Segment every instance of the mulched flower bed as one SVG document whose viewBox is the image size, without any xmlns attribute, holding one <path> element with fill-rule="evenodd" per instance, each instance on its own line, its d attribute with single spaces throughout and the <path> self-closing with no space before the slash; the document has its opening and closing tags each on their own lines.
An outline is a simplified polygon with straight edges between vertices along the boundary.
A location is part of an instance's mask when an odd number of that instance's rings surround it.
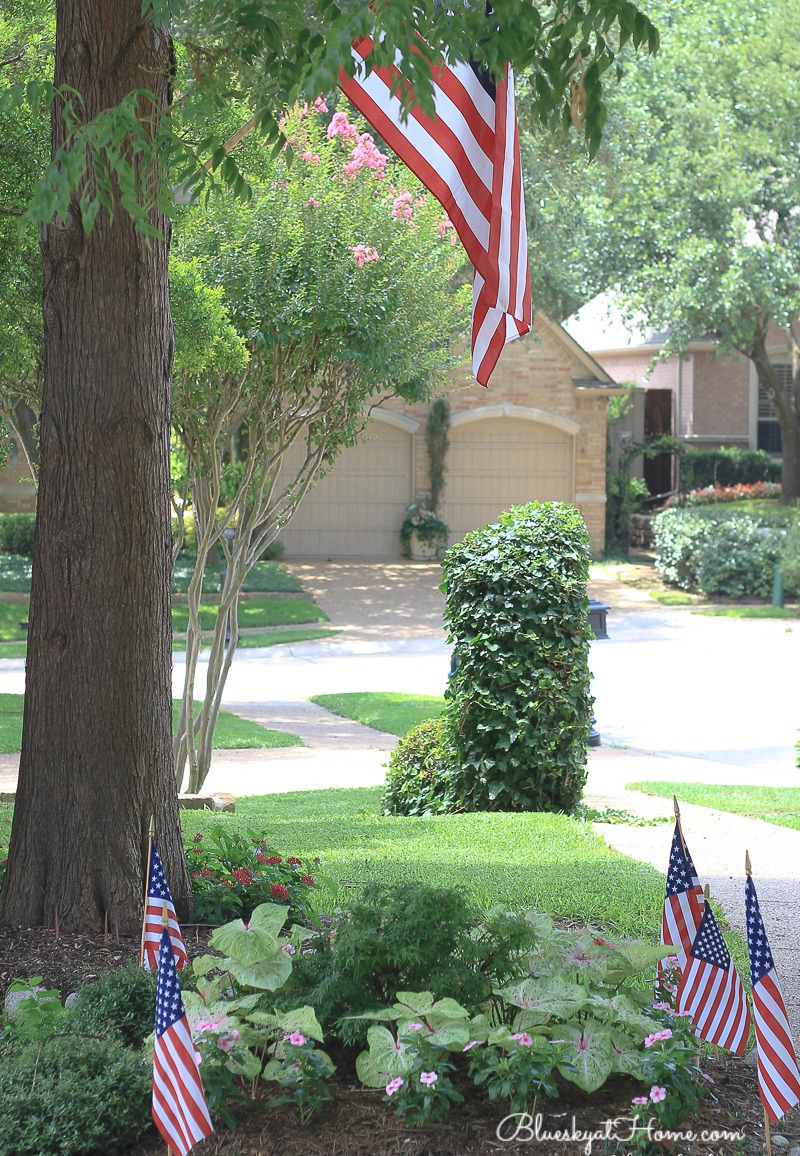
<svg viewBox="0 0 800 1156">
<path fill-rule="evenodd" d="M 604 1131 L 607 1121 L 619 1119 L 616 1145 L 595 1138 L 589 1150 L 597 1154 L 630 1152 L 624 1138 L 631 1097 L 642 1090 L 631 1081 L 616 1077 L 590 1098 L 570 1084 L 563 1083 L 561 1100 L 541 1102 L 539 1133 L 583 1133 L 583 1139 L 536 1139 L 522 1130 L 516 1140 L 499 1140 L 497 1130 L 505 1110 L 488 1102 L 483 1093 L 466 1080 L 457 1085 L 466 1099 L 441 1121 L 424 1129 L 407 1129 L 379 1093 L 362 1088 L 355 1078 L 355 1051 L 327 1047 L 338 1068 L 331 1084 L 336 1100 L 304 1128 L 299 1127 L 295 1110 L 289 1107 L 270 1109 L 260 1102 L 246 1102 L 238 1112 L 239 1125 L 233 1133 L 222 1127 L 205 1143 L 194 1150 L 201 1156 L 421 1156 L 480 1156 L 523 1149 L 549 1156 L 584 1156 L 590 1134 Z M 87 980 L 138 957 L 139 942 L 88 935 L 61 935 L 57 941 L 48 929 L 0 930 L 0 992 L 15 979 L 41 975 L 45 986 L 58 988 L 63 998 Z M 737 1156 L 764 1151 L 763 1113 L 757 1090 L 755 1067 L 723 1052 L 703 1063 L 714 1082 L 699 1120 L 687 1122 L 682 1130 L 743 1132 L 743 1138 L 668 1142 L 663 1151 L 690 1156 Z M 108 1156 L 165 1156 L 166 1146 L 154 1130 L 129 1149 L 112 1151 Z M 796 1109 L 772 1133 L 785 1137 L 791 1146 L 800 1144 L 800 1110 Z M 209 930 L 187 927 L 183 929 L 190 955 L 204 950 Z M 776 1156 L 789 1150 L 777 1141 Z"/>
</svg>

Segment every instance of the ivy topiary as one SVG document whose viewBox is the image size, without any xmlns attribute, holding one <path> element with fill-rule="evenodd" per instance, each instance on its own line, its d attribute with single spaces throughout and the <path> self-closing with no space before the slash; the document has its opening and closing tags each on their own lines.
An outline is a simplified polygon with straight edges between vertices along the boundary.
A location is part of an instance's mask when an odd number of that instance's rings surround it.
<svg viewBox="0 0 800 1156">
<path fill-rule="evenodd" d="M 474 810 L 571 812 L 580 800 L 586 776 L 586 750 L 592 704 L 588 658 L 591 631 L 588 618 L 587 580 L 590 553 L 587 530 L 578 509 L 561 503 L 535 503 L 510 509 L 497 522 L 469 534 L 449 550 L 444 562 L 445 620 L 458 652 L 458 667 L 446 693 L 445 725 L 458 753 L 453 774 L 461 809 Z"/>
</svg>

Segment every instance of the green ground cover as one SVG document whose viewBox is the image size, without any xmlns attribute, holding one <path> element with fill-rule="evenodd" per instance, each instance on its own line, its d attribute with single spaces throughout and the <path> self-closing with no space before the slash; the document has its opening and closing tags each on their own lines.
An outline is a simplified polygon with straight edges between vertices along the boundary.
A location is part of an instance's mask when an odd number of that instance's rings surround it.
<svg viewBox="0 0 800 1156">
<path fill-rule="evenodd" d="M 646 794 L 671 799 L 675 794 L 681 803 L 691 803 L 714 808 L 722 811 L 760 819 L 778 825 L 800 830 L 800 788 L 774 788 L 768 787 L 646 781 L 627 784 L 627 789 L 641 791 Z"/>
<path fill-rule="evenodd" d="M 594 834 L 589 824 L 563 816 L 540 813 L 518 814 L 493 813 L 419 818 L 381 816 L 382 787 L 300 792 L 238 799 L 235 815 L 185 811 L 182 816 L 185 831 L 202 832 L 221 824 L 232 829 L 254 829 L 282 854 L 321 858 L 320 870 L 339 885 L 338 897 L 372 879 L 400 885 L 415 881 L 444 886 L 463 885 L 485 907 L 499 902 L 512 907 L 534 907 L 558 917 L 595 924 L 630 935 L 657 938 L 664 893 L 664 877 L 653 868 L 620 855 Z M 332 910 L 338 895 L 323 886 L 317 900 L 322 910 Z"/>
<path fill-rule="evenodd" d="M 327 617 L 313 601 L 306 599 L 254 598 L 239 602 L 238 614 L 239 628 L 258 627 L 285 626 L 328 621 Z M 218 606 L 210 597 L 200 604 L 201 623 L 203 631 L 213 629 L 217 614 Z M 172 609 L 173 632 L 185 634 L 188 622 L 188 608 L 184 605 L 174 605 Z"/>
<path fill-rule="evenodd" d="M 426 719 L 440 715 L 443 709 L 445 700 L 442 696 L 416 695 L 393 692 L 355 692 L 353 693 L 331 694 L 314 696 L 309 700 L 336 714 L 354 720 L 366 726 L 398 736 L 403 736 L 413 727 Z"/>
<path fill-rule="evenodd" d="M 691 605 L 698 601 L 697 597 L 681 591 L 669 590 L 655 590 L 650 592 L 650 597 L 662 605 L 673 606 Z"/>
<path fill-rule="evenodd" d="M 284 732 L 270 730 L 226 711 L 221 711 L 214 738 L 214 749 L 264 749 L 304 745 L 298 736 Z M 0 694 L 0 753 L 14 753 L 20 751 L 22 732 L 23 694 Z M 179 703 L 176 699 L 173 703 L 173 723 L 177 718 Z"/>
</svg>

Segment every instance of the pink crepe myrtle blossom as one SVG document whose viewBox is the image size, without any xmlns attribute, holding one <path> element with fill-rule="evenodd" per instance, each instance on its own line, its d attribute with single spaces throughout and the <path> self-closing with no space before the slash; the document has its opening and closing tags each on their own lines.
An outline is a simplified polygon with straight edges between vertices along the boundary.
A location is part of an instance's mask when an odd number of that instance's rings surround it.
<svg viewBox="0 0 800 1156">
<path fill-rule="evenodd" d="M 409 220 L 413 218 L 414 209 L 413 198 L 411 192 L 404 192 L 395 197 L 390 215 L 399 220 Z"/>
<path fill-rule="evenodd" d="M 345 140 L 358 135 L 357 127 L 349 122 L 346 113 L 339 111 L 334 114 L 327 130 L 327 138 L 331 140 L 334 136 L 339 135 Z"/>
<path fill-rule="evenodd" d="M 376 250 L 370 246 L 366 246 L 362 244 L 352 246 L 347 247 L 353 254 L 359 267 L 363 267 L 366 263 L 379 260 L 380 258 Z"/>
<path fill-rule="evenodd" d="M 301 159 L 311 164 L 320 164 L 320 156 L 314 153 L 310 150 L 306 150 L 301 153 Z"/>
<path fill-rule="evenodd" d="M 435 1072 L 421 1072 L 419 1079 L 421 1083 L 431 1088 L 438 1081 L 438 1074 Z"/>
<path fill-rule="evenodd" d="M 388 158 L 378 149 L 372 136 L 368 133 L 357 134 L 357 142 L 350 154 L 350 159 L 343 167 L 343 172 L 347 178 L 355 179 L 355 173 L 362 168 L 369 168 L 375 171 L 377 177 L 383 178 Z"/>
<path fill-rule="evenodd" d="M 404 1080 L 400 1077 L 395 1077 L 385 1086 L 385 1092 L 387 1096 L 392 1096 L 404 1084 Z"/>
<path fill-rule="evenodd" d="M 311 208 L 315 208 L 319 206 L 320 202 L 313 197 L 309 197 L 307 202 L 307 206 Z"/>
<path fill-rule="evenodd" d="M 650 1100 L 654 1103 L 662 1102 L 666 1097 L 667 1093 L 665 1088 L 655 1085 L 651 1087 L 650 1094 Z"/>
</svg>

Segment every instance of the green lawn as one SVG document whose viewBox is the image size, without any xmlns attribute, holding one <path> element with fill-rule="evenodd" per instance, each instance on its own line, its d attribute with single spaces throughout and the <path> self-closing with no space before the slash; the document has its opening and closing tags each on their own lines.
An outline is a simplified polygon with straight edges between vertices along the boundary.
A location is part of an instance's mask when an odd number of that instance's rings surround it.
<svg viewBox="0 0 800 1156">
<path fill-rule="evenodd" d="M 299 593 L 302 589 L 301 585 L 285 566 L 276 562 L 262 562 L 255 564 L 245 579 L 242 588 L 246 592 Z M 186 593 L 195 567 L 195 559 L 191 557 L 180 557 L 176 563 L 173 574 L 172 590 L 177 593 Z M 205 594 L 219 593 L 221 588 L 220 571 L 225 562 L 207 567 L 204 575 L 203 588 Z M 2 579 L 2 569 L 0 569 L 0 582 Z"/>
<path fill-rule="evenodd" d="M 258 627 L 285 626 L 328 621 L 327 617 L 313 601 L 306 599 L 255 598 L 240 601 L 238 611 L 239 628 Z M 218 610 L 218 603 L 206 598 L 200 607 L 201 624 L 204 631 L 213 629 Z M 188 608 L 184 605 L 173 605 L 172 612 L 173 633 L 186 633 L 188 620 Z"/>
<path fill-rule="evenodd" d="M 681 803 L 692 803 L 717 809 L 722 811 L 760 819 L 778 825 L 800 830 L 800 788 L 779 788 L 648 781 L 627 784 L 627 789 L 641 791 L 647 794 L 671 799 L 675 794 Z"/>
<path fill-rule="evenodd" d="M 263 749 L 304 745 L 298 736 L 284 732 L 270 730 L 226 711 L 221 711 L 215 732 L 214 749 Z M 0 694 L 0 753 L 14 753 L 20 751 L 22 732 L 23 694 Z M 177 719 L 179 704 L 176 699 L 173 704 L 173 724 Z"/>
<path fill-rule="evenodd" d="M 669 590 L 661 591 L 655 590 L 650 592 L 650 597 L 662 605 L 673 606 L 677 605 L 681 606 L 694 604 L 697 600 L 696 596 L 680 591 Z"/>
<path fill-rule="evenodd" d="M 311 701 L 334 713 L 357 721 L 363 725 L 398 736 L 404 735 L 410 729 L 426 719 L 440 715 L 444 706 L 444 698 L 440 696 L 416 695 L 393 692 L 356 692 L 351 693 L 320 695 L 312 697 Z"/>
<path fill-rule="evenodd" d="M 266 647 L 283 644 L 288 645 L 305 641 L 321 639 L 331 637 L 339 633 L 339 629 L 311 628 L 283 629 L 265 629 L 248 630 L 244 633 L 240 633 L 238 645 L 239 649 Z M 173 640 L 173 652 L 184 652 L 186 648 L 186 639 L 181 637 Z M 0 658 L 6 656 L 4 648 L 0 643 Z M 9 646 L 14 644 L 5 644 Z"/>
<path fill-rule="evenodd" d="M 626 934 L 657 938 L 664 895 L 664 877 L 650 866 L 631 860 L 610 849 L 587 823 L 553 814 L 482 814 L 416 818 L 381 816 L 381 787 L 300 792 L 238 799 L 235 815 L 189 812 L 182 815 L 185 830 L 204 831 L 221 823 L 233 829 L 252 829 L 267 838 L 280 854 L 322 858 L 321 869 L 346 891 L 373 879 L 404 884 L 415 880 L 447 886 L 464 885 L 482 905 L 501 903 L 514 907 L 534 907 L 560 917 L 589 922 Z M 322 910 L 331 910 L 337 898 L 325 890 L 319 895 Z"/>
<path fill-rule="evenodd" d="M 723 616 L 737 618 L 777 618 L 795 619 L 800 615 L 800 611 L 796 608 L 778 608 L 766 605 L 730 605 L 726 606 L 715 606 L 696 611 L 696 613 L 708 616 Z"/>
</svg>

